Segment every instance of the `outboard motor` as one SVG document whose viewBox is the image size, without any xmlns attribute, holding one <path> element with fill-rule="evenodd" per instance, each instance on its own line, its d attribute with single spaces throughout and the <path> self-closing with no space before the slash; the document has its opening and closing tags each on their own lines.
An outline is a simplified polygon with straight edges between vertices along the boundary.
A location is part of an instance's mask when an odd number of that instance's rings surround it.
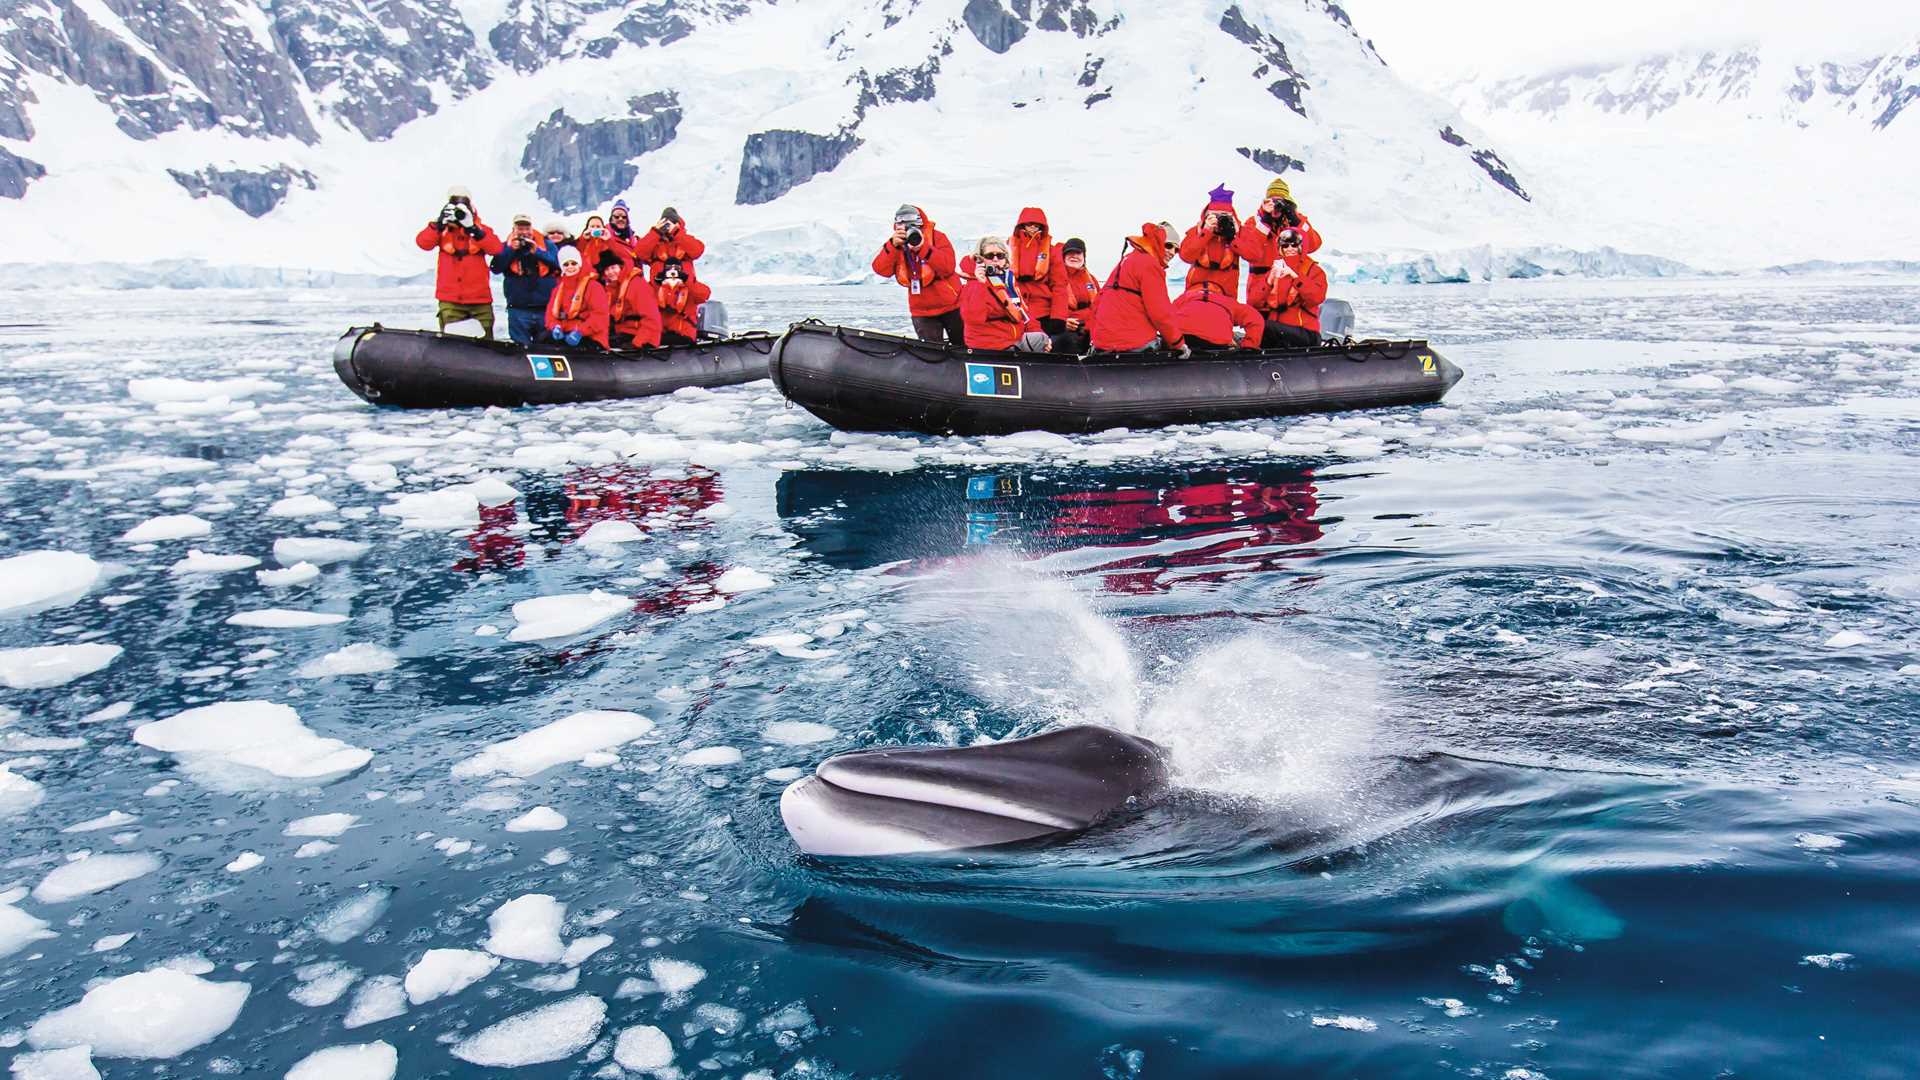
<svg viewBox="0 0 1920 1080">
<path fill-rule="evenodd" d="M 1321 334 L 1323 341 L 1334 341 L 1351 337 L 1355 323 L 1352 305 L 1344 300 L 1328 299 L 1323 302 L 1320 312 Z"/>
<path fill-rule="evenodd" d="M 700 306 L 698 321 L 698 336 L 702 338 L 725 338 L 729 336 L 728 317 L 724 302 L 708 301 Z"/>
</svg>

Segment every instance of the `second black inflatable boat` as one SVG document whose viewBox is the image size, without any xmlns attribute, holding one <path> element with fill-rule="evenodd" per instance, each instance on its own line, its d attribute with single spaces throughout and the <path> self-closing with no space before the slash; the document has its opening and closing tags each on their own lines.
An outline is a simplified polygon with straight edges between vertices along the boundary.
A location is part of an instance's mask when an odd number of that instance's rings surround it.
<svg viewBox="0 0 1920 1080">
<path fill-rule="evenodd" d="M 373 404 L 412 408 L 539 405 L 652 396 L 691 386 L 714 387 L 742 383 L 766 377 L 768 359 L 777 338 L 762 332 L 702 341 L 690 345 L 610 352 L 515 344 L 433 332 L 382 328 L 377 325 L 348 329 L 334 348 L 334 366 L 339 378 L 357 395 Z"/>
<path fill-rule="evenodd" d="M 991 435 L 1030 430 L 1079 433 L 1439 402 L 1464 373 L 1423 341 L 1370 341 L 1296 349 L 1199 353 L 1184 361 L 1168 353 L 1096 353 L 1085 355 L 978 351 L 946 347 L 894 335 L 809 321 L 795 324 L 778 340 L 769 362 L 769 374 L 784 396 L 837 428 L 852 431 L 913 431 L 930 434 Z"/>
</svg>

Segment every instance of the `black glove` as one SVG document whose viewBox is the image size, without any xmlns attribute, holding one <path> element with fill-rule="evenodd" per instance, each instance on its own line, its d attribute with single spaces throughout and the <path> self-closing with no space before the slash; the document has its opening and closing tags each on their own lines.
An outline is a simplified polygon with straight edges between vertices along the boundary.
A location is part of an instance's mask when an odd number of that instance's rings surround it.
<svg viewBox="0 0 1920 1080">
<path fill-rule="evenodd" d="M 445 227 L 445 222 L 440 220 L 434 220 L 429 222 L 429 228 L 437 232 L 442 231 Z"/>
<path fill-rule="evenodd" d="M 484 230 L 477 226 L 468 226 L 465 230 L 471 239 L 478 240 L 484 238 Z"/>
</svg>

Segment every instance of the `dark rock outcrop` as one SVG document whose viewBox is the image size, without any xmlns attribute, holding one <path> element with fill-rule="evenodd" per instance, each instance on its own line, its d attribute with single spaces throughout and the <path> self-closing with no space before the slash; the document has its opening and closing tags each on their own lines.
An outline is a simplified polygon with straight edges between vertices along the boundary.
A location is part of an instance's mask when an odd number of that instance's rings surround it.
<svg viewBox="0 0 1920 1080">
<path fill-rule="evenodd" d="M 999 0 L 969 0 L 962 13 L 963 22 L 982 45 L 997 54 L 1004 54 L 1025 37 L 1028 29 L 1026 23 L 1002 6 Z"/>
<path fill-rule="evenodd" d="M 1304 94 L 1310 87 L 1292 65 L 1283 43 L 1271 34 L 1261 32 L 1248 21 L 1238 5 L 1228 7 L 1218 24 L 1221 30 L 1247 46 L 1262 62 L 1252 73 L 1257 80 L 1274 76 L 1265 89 L 1303 118 L 1308 115 L 1304 106 Z"/>
<path fill-rule="evenodd" d="M 1440 138 L 1449 144 L 1467 150 L 1473 161 L 1489 175 L 1496 183 L 1525 201 L 1530 202 L 1531 198 L 1521 186 L 1511 171 L 1492 149 L 1478 149 L 1449 126 L 1440 131 Z"/>
<path fill-rule="evenodd" d="M 1306 168 L 1302 162 L 1287 155 L 1263 148 L 1239 147 L 1237 152 L 1261 167 L 1276 174 L 1281 174 L 1290 170 L 1304 172 Z"/>
<path fill-rule="evenodd" d="M 404 3 L 365 4 L 354 0 L 265 0 L 262 6 L 271 19 L 273 32 L 311 90 L 324 95 L 324 108 L 370 139 L 388 139 L 402 124 L 437 111 L 431 85 L 441 81 L 455 97 L 466 97 L 492 81 L 485 56 L 452 0 L 414 0 Z"/>
<path fill-rule="evenodd" d="M 831 171 L 862 143 L 848 131 L 829 136 L 794 130 L 774 130 L 749 135 L 745 143 L 736 198 L 737 205 L 756 205 L 770 202 L 815 176 Z"/>
<path fill-rule="evenodd" d="M 307 171 L 281 166 L 270 170 L 226 170 L 208 167 L 192 173 L 168 169 L 169 175 L 197 199 L 219 194 L 253 219 L 262 217 L 278 206 L 297 183 L 309 191 L 316 187 L 315 178 Z"/>
<path fill-rule="evenodd" d="M 642 47 L 679 41 L 705 25 L 728 22 L 748 12 L 749 0 L 660 0 L 632 5 L 625 0 L 569 0 L 565 4 L 544 0 L 511 0 L 501 21 L 488 31 L 488 41 L 497 56 L 517 71 L 531 72 L 568 57 L 609 55 L 609 40 L 622 40 Z M 624 12 L 624 17 L 613 29 L 614 38 L 600 37 L 581 42 L 578 32 L 591 21 L 610 12 Z"/>
<path fill-rule="evenodd" d="M 892 69 L 875 76 L 863 69 L 853 78 L 860 88 L 855 107 L 856 123 L 863 118 L 868 109 L 883 104 L 932 100 L 936 94 L 935 78 L 940 71 L 943 57 L 951 53 L 951 45 L 943 42 L 943 49 L 917 67 Z"/>
<path fill-rule="evenodd" d="M 17 156 L 4 147 L 0 147 L 0 198 L 22 199 L 29 183 L 46 175 L 45 168 L 35 161 Z"/>
<path fill-rule="evenodd" d="M 639 172 L 631 160 L 669 144 L 675 136 L 683 114 L 676 93 L 657 92 L 629 100 L 629 116 L 581 123 L 557 109 L 530 134 L 520 163 L 525 175 L 546 202 L 568 214 L 597 208 L 629 189 Z"/>
</svg>

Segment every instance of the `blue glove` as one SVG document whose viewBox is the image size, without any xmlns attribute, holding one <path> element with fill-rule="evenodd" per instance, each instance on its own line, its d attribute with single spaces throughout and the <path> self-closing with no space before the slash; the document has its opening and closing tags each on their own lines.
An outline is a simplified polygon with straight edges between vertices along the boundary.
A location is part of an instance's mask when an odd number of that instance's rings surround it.
<svg viewBox="0 0 1920 1080">
<path fill-rule="evenodd" d="M 578 346 L 582 340 L 582 336 L 580 332 L 576 330 L 566 334 L 565 341 L 570 346 Z"/>
<path fill-rule="evenodd" d="M 564 339 L 564 332 L 558 327 L 554 327 L 549 330 L 549 335 L 552 340 L 558 341 Z"/>
</svg>

